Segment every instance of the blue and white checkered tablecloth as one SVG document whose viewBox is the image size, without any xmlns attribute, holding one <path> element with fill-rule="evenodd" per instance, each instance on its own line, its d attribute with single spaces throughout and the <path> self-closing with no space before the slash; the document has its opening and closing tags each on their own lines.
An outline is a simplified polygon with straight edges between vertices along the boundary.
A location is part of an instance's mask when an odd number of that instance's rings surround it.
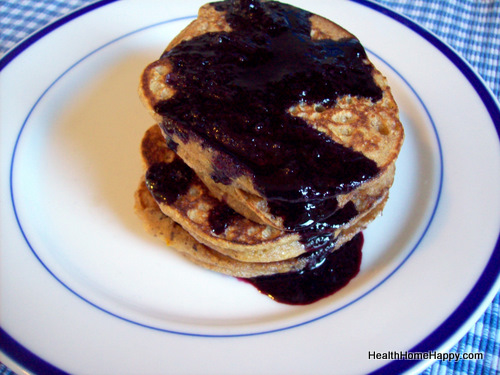
<svg viewBox="0 0 500 375">
<path fill-rule="evenodd" d="M 472 65 L 497 97 L 500 99 L 500 0 L 450 0 L 446 1 L 424 0 L 376 0 L 377 2 L 405 15 L 436 34 L 451 46 Z M 450 351 L 455 353 L 484 352 L 484 360 L 437 361 L 422 374 L 500 374 L 500 323 L 499 318 L 500 294 L 498 294 L 483 315 L 472 328 Z M 80 7 L 93 2 L 88 0 L 0 0 L 0 57 L 22 40 L 54 20 Z M 0 363 L 0 375 L 12 375 L 12 371 Z"/>
</svg>

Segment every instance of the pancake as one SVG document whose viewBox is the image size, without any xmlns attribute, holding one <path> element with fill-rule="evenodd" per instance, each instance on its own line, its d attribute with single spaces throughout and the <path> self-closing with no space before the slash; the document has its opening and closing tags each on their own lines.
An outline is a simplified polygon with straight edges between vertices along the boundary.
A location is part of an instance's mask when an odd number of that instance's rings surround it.
<svg viewBox="0 0 500 375">
<path fill-rule="evenodd" d="M 398 117 L 398 109 L 386 80 L 361 51 L 355 51 L 362 56 L 361 67 L 366 66 L 372 84 L 379 92 L 378 97 L 351 94 L 339 95 L 328 103 L 303 100 L 300 96 L 286 108 L 287 114 L 294 119 L 299 119 L 319 137 L 354 153 L 353 159 L 357 160 L 363 157 L 374 163 L 371 174 L 359 173 L 364 177 L 333 186 L 325 186 L 319 177 L 321 187 L 315 190 L 303 185 L 292 191 L 282 191 L 289 186 L 277 186 L 276 191 L 266 191 L 270 181 L 274 184 L 280 177 L 265 177 L 265 185 L 257 177 L 256 167 L 245 159 L 249 154 L 258 159 L 258 152 L 267 147 L 256 147 L 257 152 L 240 152 L 250 142 L 235 142 L 235 134 L 224 131 L 213 131 L 209 123 L 210 134 L 200 132 L 193 123 L 197 126 L 196 113 L 190 113 L 190 103 L 188 99 L 177 104 L 186 108 L 185 115 L 182 119 L 170 112 L 162 110 L 162 106 L 176 98 L 180 88 L 174 84 L 178 62 L 174 61 L 175 49 L 184 46 L 185 42 L 192 42 L 205 35 L 220 35 L 226 37 L 236 33 L 229 17 L 235 10 L 225 3 L 212 3 L 204 6 L 199 10 L 198 18 L 182 31 L 166 48 L 160 59 L 147 66 L 142 75 L 139 90 L 141 100 L 160 126 L 167 141 L 175 147 L 175 151 L 194 171 L 215 196 L 222 198 L 234 209 L 249 219 L 283 230 L 295 230 L 310 222 L 309 217 L 316 212 L 302 214 L 296 219 L 288 220 L 284 210 L 274 207 L 292 204 L 310 207 L 312 201 L 316 207 L 329 207 L 329 211 L 321 214 L 327 216 L 342 208 L 345 203 L 364 195 L 361 189 L 379 189 L 384 182 L 389 186 L 394 172 L 394 164 L 404 139 L 404 132 Z M 349 32 L 325 18 L 305 12 L 310 24 L 310 37 L 313 42 L 332 41 L 343 45 L 359 41 Z M 302 157 L 289 157 L 281 170 L 290 168 Z M 330 173 L 324 166 L 315 173 L 321 177 Z M 310 195 L 300 196 L 309 189 L 314 192 Z M 335 160 L 327 152 L 325 158 Z M 269 166 L 263 165 L 262 170 L 266 171 Z"/>
<path fill-rule="evenodd" d="M 244 262 L 225 255 L 199 242 L 177 223 L 161 211 L 157 203 L 148 190 L 142 178 L 135 194 L 135 211 L 142 221 L 147 232 L 156 237 L 171 249 L 178 252 L 191 262 L 207 269 L 234 277 L 247 278 L 295 272 L 314 265 L 316 253 L 312 252 L 286 260 L 271 262 Z M 387 200 L 387 196 L 364 220 L 366 224 L 376 218 L 382 211 Z M 354 233 L 350 233 L 349 238 L 354 237 Z"/>
</svg>

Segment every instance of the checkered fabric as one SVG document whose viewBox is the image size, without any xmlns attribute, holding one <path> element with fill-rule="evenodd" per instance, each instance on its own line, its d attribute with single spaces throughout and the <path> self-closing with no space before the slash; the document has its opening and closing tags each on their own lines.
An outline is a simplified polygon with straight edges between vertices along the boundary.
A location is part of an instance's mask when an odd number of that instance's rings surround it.
<svg viewBox="0 0 500 375">
<path fill-rule="evenodd" d="M 459 375 L 480 374 L 487 375 L 500 374 L 500 322 L 499 318 L 500 294 L 497 294 L 493 302 L 471 330 L 449 351 L 455 353 L 484 353 L 484 360 L 478 360 L 439 361 L 434 364 L 423 372 L 423 375 Z"/>
<path fill-rule="evenodd" d="M 3 375 L 14 375 L 14 372 L 13 372 L 3 364 L 1 362 L 0 364 L 0 374 Z"/>
<path fill-rule="evenodd" d="M 500 0 L 449 0 L 445 1 L 425 0 L 375 0 L 380 4 L 407 16 L 435 34 L 445 41 L 470 63 L 491 89 L 496 97 L 500 99 Z M 455 353 L 484 352 L 484 360 L 438 361 L 422 373 L 426 375 L 464 374 L 500 374 L 500 324 L 499 317 L 500 295 L 499 293 L 487 310 L 474 326 L 450 351 Z M 0 57 L 22 40 L 47 24 L 77 8 L 89 4 L 90 0 L 0 0 Z M 0 375 L 12 375 L 12 371 L 0 363 Z"/>
<path fill-rule="evenodd" d="M 90 2 L 89 1 L 79 0 L 0 0 L 0 53 L 3 54 L 18 43 L 18 42 L 60 16 L 64 15 L 77 8 Z"/>
<path fill-rule="evenodd" d="M 497 98 L 500 97 L 500 67 L 499 63 L 500 55 L 500 0 L 448 0 L 444 1 L 426 0 L 377 0 L 377 2 L 407 16 L 427 29 L 432 31 L 451 46 L 474 67 L 493 91 Z"/>
</svg>

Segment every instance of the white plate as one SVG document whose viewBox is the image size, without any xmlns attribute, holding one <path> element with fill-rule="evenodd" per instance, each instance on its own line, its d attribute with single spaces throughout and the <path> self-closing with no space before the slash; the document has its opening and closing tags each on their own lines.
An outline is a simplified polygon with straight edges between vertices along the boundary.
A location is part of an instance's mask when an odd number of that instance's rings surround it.
<svg viewBox="0 0 500 375">
<path fill-rule="evenodd" d="M 203 1 L 149 2 L 104 2 L 70 15 L 24 42 L 1 61 L 1 215 L 0 312 L 2 358 L 31 372 L 57 368 L 72 373 L 185 373 L 244 374 L 366 373 L 372 371 L 423 370 L 431 361 L 369 360 L 369 352 L 448 350 L 474 323 L 499 289 L 500 153 L 498 134 L 500 111 L 491 93 L 465 62 L 432 35 L 402 17 L 365 2 L 292 1 L 296 5 L 331 18 L 358 36 L 381 71 L 389 78 L 407 135 L 397 166 L 397 175 L 385 213 L 365 231 L 364 257 L 360 274 L 337 294 L 308 306 L 281 305 L 258 293 L 252 286 L 192 265 L 146 233 L 133 211 L 133 194 L 141 174 L 138 146 L 143 132 L 152 122 L 136 95 L 140 71 L 160 54 L 166 44 L 193 18 Z"/>
</svg>

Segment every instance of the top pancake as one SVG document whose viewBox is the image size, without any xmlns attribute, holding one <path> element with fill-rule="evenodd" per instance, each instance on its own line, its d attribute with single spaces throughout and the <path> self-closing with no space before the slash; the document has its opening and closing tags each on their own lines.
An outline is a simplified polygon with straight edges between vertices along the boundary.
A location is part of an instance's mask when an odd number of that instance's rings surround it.
<svg viewBox="0 0 500 375">
<path fill-rule="evenodd" d="M 374 81 L 382 92 L 381 99 L 374 102 L 369 98 L 347 95 L 339 97 L 333 106 L 324 106 L 320 103 L 307 103 L 298 101 L 287 109 L 290 114 L 306 121 L 307 125 L 317 130 L 342 146 L 360 153 L 377 164 L 380 172 L 370 180 L 382 177 L 387 169 L 391 169 L 401 147 L 404 136 L 403 129 L 398 118 L 398 109 L 385 79 L 374 67 L 371 72 Z M 161 58 L 148 66 L 143 72 L 139 91 L 141 99 L 155 119 L 162 127 L 165 137 L 176 146 L 176 152 L 200 177 L 208 185 L 217 176 L 214 187 L 227 196 L 233 196 L 235 202 L 249 197 L 261 202 L 260 206 L 265 206 L 267 196 L 256 185 L 253 172 L 238 161 L 234 154 L 225 152 L 209 143 L 204 138 L 184 127 L 182 132 L 176 130 L 175 121 L 166 114 L 160 115 L 157 111 L 157 105 L 163 101 L 170 99 L 176 94 L 175 88 L 167 83 L 167 76 L 174 70 L 171 61 L 167 58 Z M 214 5 L 205 5 L 200 9 L 198 17 L 171 42 L 165 51 L 169 51 L 184 41 L 190 40 L 206 33 L 223 32 L 233 32 L 223 11 L 218 11 Z M 328 39 L 338 41 L 355 38 L 354 36 L 339 26 L 317 15 L 311 15 L 309 19 L 311 26 L 311 38 L 315 40 Z M 338 200 L 349 201 L 355 193 L 355 189 L 348 198 Z M 238 170 L 238 174 L 227 174 L 228 170 Z M 281 228 L 280 222 L 275 220 L 272 224 Z M 367 58 L 365 64 L 371 65 Z"/>
</svg>

